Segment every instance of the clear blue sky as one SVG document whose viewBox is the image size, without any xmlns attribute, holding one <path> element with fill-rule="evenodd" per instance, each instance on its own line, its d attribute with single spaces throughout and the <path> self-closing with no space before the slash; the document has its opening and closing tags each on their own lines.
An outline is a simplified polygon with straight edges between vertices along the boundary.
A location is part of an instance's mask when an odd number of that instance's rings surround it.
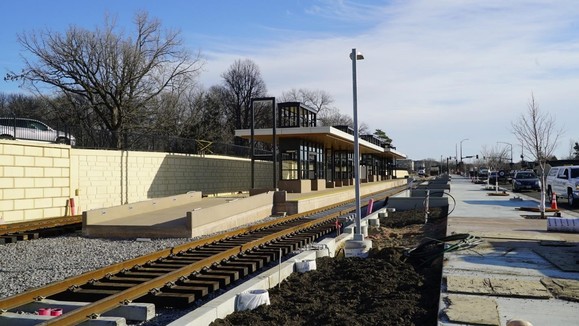
<svg viewBox="0 0 579 326">
<path fill-rule="evenodd" d="M 453 157 L 462 138 L 464 156 L 507 145 L 496 142 L 512 143 L 516 158 L 521 152 L 510 126 L 525 111 L 532 93 L 542 110 L 551 114 L 563 131 L 556 154 L 564 157 L 570 153 L 570 142 L 579 140 L 579 5 L 576 0 L 534 0 L 524 1 L 482 0 L 478 1 L 430 0 L 366 0 L 362 1 L 334 0 L 221 0 L 207 1 L 99 0 L 85 1 L 57 0 L 51 1 L 21 0 L 0 2 L 0 73 L 4 76 L 7 71 L 18 71 L 22 66 L 21 56 L 28 56 L 17 43 L 17 34 L 46 29 L 64 32 L 70 24 L 91 29 L 102 25 L 106 15 L 116 18 L 119 26 L 129 31 L 133 30 L 132 19 L 137 11 L 145 11 L 162 22 L 164 28 L 180 29 L 187 48 L 194 52 L 200 51 L 205 63 L 199 82 L 205 88 L 221 82 L 220 75 L 237 59 L 251 59 L 259 66 L 271 96 L 280 96 L 283 91 L 302 88 L 325 90 L 335 98 L 334 106 L 343 113 L 352 115 L 352 74 L 349 54 L 353 47 L 364 53 L 365 59 L 357 64 L 359 121 L 368 124 L 371 130 L 382 129 L 392 138 L 397 149 L 415 159 Z M 0 80 L 0 92 L 20 92 L 17 83 Z"/>
</svg>

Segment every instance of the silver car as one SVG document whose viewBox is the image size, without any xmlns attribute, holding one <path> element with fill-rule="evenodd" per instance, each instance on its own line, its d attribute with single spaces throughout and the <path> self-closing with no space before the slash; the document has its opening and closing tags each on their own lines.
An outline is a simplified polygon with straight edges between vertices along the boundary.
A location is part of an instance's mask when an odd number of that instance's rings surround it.
<svg viewBox="0 0 579 326">
<path fill-rule="evenodd" d="M 37 120 L 25 118 L 0 118 L 0 139 L 20 139 L 42 141 L 64 144 L 75 145 L 75 138 L 71 135 L 62 131 L 59 131 L 54 129 L 42 122 Z"/>
</svg>

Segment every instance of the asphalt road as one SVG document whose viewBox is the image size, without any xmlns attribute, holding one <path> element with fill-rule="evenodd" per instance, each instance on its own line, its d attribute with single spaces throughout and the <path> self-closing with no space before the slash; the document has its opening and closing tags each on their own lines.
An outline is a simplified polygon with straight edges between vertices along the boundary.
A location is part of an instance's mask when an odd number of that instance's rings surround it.
<svg viewBox="0 0 579 326">
<path fill-rule="evenodd" d="M 579 208 L 572 208 L 568 205 L 566 200 L 564 199 L 559 198 L 557 202 L 558 208 L 568 210 L 575 211 L 579 212 Z M 538 200 L 540 200 L 540 195 L 542 194 L 538 191 L 521 191 L 523 192 L 518 192 L 515 194 L 522 194 Z M 499 187 L 506 189 L 512 192 L 512 184 L 510 183 L 499 183 Z M 551 200 L 550 199 L 546 199 L 547 205 L 550 205 L 547 207 L 550 207 Z"/>
</svg>

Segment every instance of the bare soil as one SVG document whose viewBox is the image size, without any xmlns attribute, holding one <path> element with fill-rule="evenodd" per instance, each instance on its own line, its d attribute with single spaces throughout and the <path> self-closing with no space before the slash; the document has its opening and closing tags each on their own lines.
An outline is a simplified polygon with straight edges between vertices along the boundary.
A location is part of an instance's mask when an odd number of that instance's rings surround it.
<svg viewBox="0 0 579 326">
<path fill-rule="evenodd" d="M 409 211 L 391 213 L 387 217 L 380 220 L 380 226 L 369 230 L 369 237 L 373 243 L 373 247 L 368 258 L 344 258 L 343 255 L 336 258 L 321 257 L 316 260 L 317 269 L 303 274 L 294 273 L 278 287 L 269 290 L 271 304 L 261 306 L 251 311 L 236 312 L 223 319 L 217 320 L 210 325 L 397 325 L 437 325 L 442 261 L 441 256 L 429 255 L 418 258 L 409 254 L 408 249 L 415 248 L 429 239 L 445 237 L 446 219 L 441 212 L 434 212 L 425 224 L 424 212 Z"/>
</svg>

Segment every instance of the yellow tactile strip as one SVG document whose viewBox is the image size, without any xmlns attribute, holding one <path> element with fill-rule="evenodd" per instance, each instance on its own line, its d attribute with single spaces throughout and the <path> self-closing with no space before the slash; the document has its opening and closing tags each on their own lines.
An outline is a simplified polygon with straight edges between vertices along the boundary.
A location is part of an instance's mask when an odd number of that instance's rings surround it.
<svg viewBox="0 0 579 326">
<path fill-rule="evenodd" d="M 443 299 L 447 306 L 448 307 L 443 310 L 450 322 L 463 324 L 484 325 L 491 325 L 496 326 L 500 325 L 500 321 L 497 307 L 497 303 L 494 299 L 485 297 L 479 297 L 456 295 L 448 295 Z"/>
<path fill-rule="evenodd" d="M 536 298 L 542 298 L 546 299 L 551 298 L 550 293 L 540 281 L 508 279 L 461 276 L 446 276 L 447 292 L 474 294 L 480 294 L 500 296 Z"/>
</svg>

